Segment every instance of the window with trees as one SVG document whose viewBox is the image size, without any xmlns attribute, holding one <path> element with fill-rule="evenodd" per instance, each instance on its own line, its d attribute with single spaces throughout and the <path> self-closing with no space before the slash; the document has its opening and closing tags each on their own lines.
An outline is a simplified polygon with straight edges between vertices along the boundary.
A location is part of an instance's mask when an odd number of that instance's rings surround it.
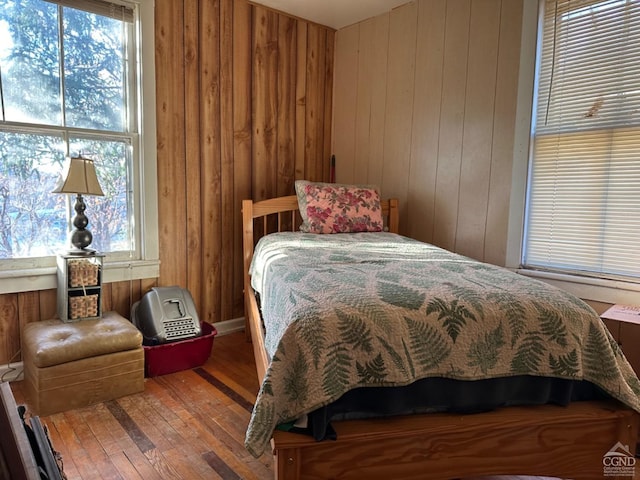
<svg viewBox="0 0 640 480">
<path fill-rule="evenodd" d="M 50 257 L 68 248 L 67 234 L 73 214 L 73 199 L 51 193 L 68 157 L 80 155 L 93 159 L 105 197 L 85 197 L 93 240 L 92 247 L 116 257 L 140 257 L 140 222 L 136 222 L 141 206 L 140 178 L 141 148 L 140 128 L 139 35 L 136 4 L 114 3 L 98 0 L 0 0 L 0 260 Z"/>
<path fill-rule="evenodd" d="M 544 4 L 533 128 L 523 254 L 523 265 L 528 268 L 602 278 L 638 282 L 640 276 L 640 0 L 546 0 Z"/>
</svg>

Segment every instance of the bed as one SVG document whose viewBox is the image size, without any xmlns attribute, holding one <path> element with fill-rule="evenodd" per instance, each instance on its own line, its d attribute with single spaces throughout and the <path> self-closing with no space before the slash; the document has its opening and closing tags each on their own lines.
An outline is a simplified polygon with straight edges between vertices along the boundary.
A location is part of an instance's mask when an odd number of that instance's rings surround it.
<svg viewBox="0 0 640 480">
<path fill-rule="evenodd" d="M 256 202 L 243 200 L 244 283 L 247 327 L 253 346 L 257 372 L 262 384 L 247 433 L 246 448 L 255 456 L 260 456 L 266 443 L 275 457 L 275 479 L 376 478 L 450 479 L 486 475 L 512 475 L 521 474 L 580 479 L 602 478 L 610 456 L 626 459 L 628 469 L 635 451 L 639 421 L 638 380 L 617 346 L 601 323 L 590 325 L 589 332 L 600 340 L 599 349 L 611 351 L 602 364 L 610 363 L 620 376 L 604 387 L 605 395 L 560 406 L 552 404 L 511 406 L 478 413 L 425 413 L 332 421 L 331 425 L 337 435 L 335 440 L 317 441 L 309 436 L 273 428 L 281 423 L 283 413 L 278 400 L 271 402 L 264 400 L 284 388 L 294 389 L 295 385 L 276 386 L 276 379 L 296 383 L 283 369 L 275 373 L 287 356 L 277 349 L 278 340 L 270 339 L 264 327 L 261 298 L 254 287 L 264 279 L 249 274 L 256 244 L 261 237 L 274 238 L 273 232 L 284 232 L 285 242 L 291 242 L 291 235 L 312 236 L 296 233 L 300 224 L 298 197 L 293 195 Z M 491 355 L 482 354 L 481 347 L 490 344 L 504 346 L 503 333 L 494 324 L 481 338 L 467 339 L 479 353 L 470 370 L 482 372 L 492 368 Z M 394 199 L 380 202 L 388 235 L 398 233 L 398 202 Z M 447 363 L 451 350 L 439 341 L 429 367 Z M 552 365 L 561 370 L 576 362 L 574 356 L 549 353 Z M 464 335 L 454 324 L 445 320 L 442 327 L 462 345 Z M 359 364 L 361 376 L 375 377 L 376 361 Z M 629 478 L 629 470 L 609 471 L 607 478 Z M 413 298 L 409 291 L 401 307 L 416 310 L 411 304 Z M 310 375 L 308 365 L 295 365 L 295 355 L 290 353 L 292 365 Z M 569 331 L 572 341 L 582 342 L 577 334 Z M 393 362 L 394 354 L 389 347 L 387 362 Z M 325 363 L 323 371 L 340 369 Z M 493 267 L 472 263 L 478 270 Z M 322 397 L 321 386 L 311 397 Z M 413 322 L 407 319 L 404 328 L 412 328 Z M 285 417 L 295 411 L 286 406 Z M 278 257 L 275 249 L 266 258 Z M 289 345 L 289 353 L 294 350 L 295 341 Z M 489 364 L 483 364 L 481 358 L 488 359 Z M 346 251 L 356 249 L 348 244 Z M 345 313 L 343 320 L 353 318 Z"/>
</svg>

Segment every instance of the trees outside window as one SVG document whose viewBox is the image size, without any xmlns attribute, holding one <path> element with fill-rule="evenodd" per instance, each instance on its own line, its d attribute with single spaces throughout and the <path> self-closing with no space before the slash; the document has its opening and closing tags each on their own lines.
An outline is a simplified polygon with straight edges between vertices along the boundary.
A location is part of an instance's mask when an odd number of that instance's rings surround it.
<svg viewBox="0 0 640 480">
<path fill-rule="evenodd" d="M 106 253 L 137 251 L 139 242 L 134 222 L 136 173 L 134 166 L 139 163 L 139 140 L 135 15 L 135 7 L 93 0 L 60 2 L 39 0 L 0 0 L 0 259 L 34 258 L 54 255 L 69 248 L 67 234 L 73 214 L 73 197 L 51 193 L 64 167 L 67 157 L 81 155 L 94 160 L 105 197 L 85 197 L 93 240 L 92 247 Z"/>
</svg>

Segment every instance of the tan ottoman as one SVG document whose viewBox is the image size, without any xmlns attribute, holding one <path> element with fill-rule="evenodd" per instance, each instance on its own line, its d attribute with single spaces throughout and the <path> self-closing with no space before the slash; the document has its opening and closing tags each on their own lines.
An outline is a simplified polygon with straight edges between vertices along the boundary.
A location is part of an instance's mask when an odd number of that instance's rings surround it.
<svg viewBox="0 0 640 480">
<path fill-rule="evenodd" d="M 114 312 L 106 312 L 101 319 L 65 323 L 59 320 L 50 320 L 25 324 L 23 329 L 22 342 L 25 388 L 29 405 L 34 414 L 42 416 L 89 405 L 143 391 L 144 387 L 144 354 L 142 346 L 142 336 L 138 329 L 127 320 Z"/>
</svg>

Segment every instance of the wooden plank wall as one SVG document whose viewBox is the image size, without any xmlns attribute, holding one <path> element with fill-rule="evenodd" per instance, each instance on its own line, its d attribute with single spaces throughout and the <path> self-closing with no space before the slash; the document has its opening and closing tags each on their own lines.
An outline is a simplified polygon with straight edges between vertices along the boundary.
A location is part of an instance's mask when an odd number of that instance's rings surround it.
<svg viewBox="0 0 640 480">
<path fill-rule="evenodd" d="M 334 30 L 288 16 L 242 0 L 156 0 L 155 17 L 158 161 L 160 277 L 156 279 L 106 284 L 103 308 L 129 316 L 130 306 L 153 285 L 177 285 L 188 288 L 194 297 L 200 318 L 211 323 L 243 316 L 241 236 L 241 200 L 247 198 L 261 199 L 294 193 L 294 179 L 328 180 L 331 142 Z M 19 359 L 20 331 L 24 323 L 52 318 L 56 311 L 56 290 L 0 295 L 0 364 Z"/>
<path fill-rule="evenodd" d="M 505 264 L 514 139 L 523 1 L 519 0 L 418 0 L 379 16 L 338 31 L 336 35 L 335 70 L 334 152 L 336 156 L 336 180 L 342 182 L 372 183 L 381 186 L 382 195 L 400 198 L 402 233 L 481 260 L 501 265 Z"/>
<path fill-rule="evenodd" d="M 156 0 L 156 56 L 158 111 L 158 164 L 161 266 L 159 284 L 180 285 L 191 291 L 203 321 L 215 322 L 243 316 L 241 237 L 241 200 L 245 198 L 262 199 L 294 193 L 295 179 L 328 180 L 331 151 L 331 115 L 333 80 L 333 30 L 241 0 Z"/>
</svg>

